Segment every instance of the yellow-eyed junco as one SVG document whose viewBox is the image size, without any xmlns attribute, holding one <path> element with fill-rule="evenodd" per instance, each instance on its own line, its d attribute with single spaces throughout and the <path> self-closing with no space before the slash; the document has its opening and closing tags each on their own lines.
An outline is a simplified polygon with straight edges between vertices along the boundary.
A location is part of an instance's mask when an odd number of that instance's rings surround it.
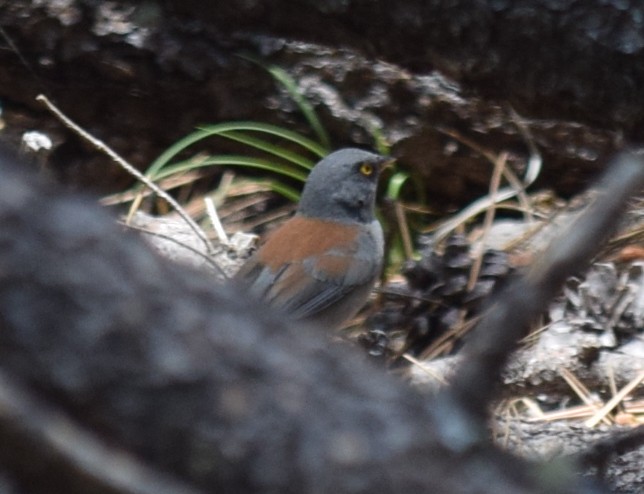
<svg viewBox="0 0 644 494">
<path fill-rule="evenodd" d="M 332 153 L 316 164 L 307 180 L 295 215 L 274 231 L 270 233 L 254 254 L 242 267 L 234 278 L 255 296 L 294 319 L 316 323 L 329 328 L 336 328 L 353 316 L 362 308 L 381 271 L 383 260 L 383 232 L 374 212 L 377 183 L 381 171 L 390 160 L 379 155 L 356 149 L 343 149 Z"/>
</svg>

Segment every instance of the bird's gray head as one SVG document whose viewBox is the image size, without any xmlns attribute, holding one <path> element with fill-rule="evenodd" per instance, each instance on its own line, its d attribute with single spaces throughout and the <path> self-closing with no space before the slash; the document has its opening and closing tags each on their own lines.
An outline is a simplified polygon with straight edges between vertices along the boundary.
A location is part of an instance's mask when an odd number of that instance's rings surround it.
<svg viewBox="0 0 644 494">
<path fill-rule="evenodd" d="M 388 159 L 382 156 L 357 149 L 348 148 L 339 150 L 330 154 L 315 165 L 306 182 L 298 208 L 298 213 L 304 216 L 348 222 L 369 223 L 374 220 L 375 199 L 378 177 Z"/>
</svg>

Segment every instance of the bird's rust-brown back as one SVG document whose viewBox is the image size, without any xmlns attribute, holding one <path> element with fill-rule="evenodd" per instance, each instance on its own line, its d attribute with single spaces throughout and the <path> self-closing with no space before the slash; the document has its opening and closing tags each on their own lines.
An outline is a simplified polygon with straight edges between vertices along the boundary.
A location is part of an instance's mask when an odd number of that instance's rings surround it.
<svg viewBox="0 0 644 494">
<path fill-rule="evenodd" d="M 289 220 L 269 235 L 257 253 L 258 260 L 273 271 L 279 269 L 282 265 L 299 261 L 326 253 L 331 250 L 346 249 L 352 250 L 359 231 L 357 225 L 347 224 L 300 216 L 295 216 Z"/>
</svg>

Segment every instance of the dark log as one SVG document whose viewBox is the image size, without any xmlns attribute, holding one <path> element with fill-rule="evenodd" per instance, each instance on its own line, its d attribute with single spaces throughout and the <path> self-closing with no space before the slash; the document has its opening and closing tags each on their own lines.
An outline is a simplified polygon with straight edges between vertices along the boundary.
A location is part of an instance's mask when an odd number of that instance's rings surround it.
<svg viewBox="0 0 644 494">
<path fill-rule="evenodd" d="M 412 0 L 394 2 L 367 0 L 351 0 L 339 2 L 318 2 L 307 0 L 254 1 L 224 9 L 214 4 L 204 10 L 202 2 L 166 0 L 166 4 L 190 19 L 204 17 L 219 29 L 229 32 L 249 31 L 315 41 L 332 46 L 349 46 L 419 73 L 438 68 L 471 88 L 495 99 L 506 100 L 530 116 L 562 118 L 590 122 L 605 128 L 625 128 L 640 140 L 643 136 L 644 95 L 639 89 L 644 77 L 644 11 L 638 2 L 585 0 L 515 2 L 503 0 L 470 1 Z"/>
<path fill-rule="evenodd" d="M 0 91 L 7 136 L 17 142 L 24 130 L 39 129 L 55 141 L 49 163 L 63 179 L 101 190 L 120 190 L 130 179 L 70 136 L 33 101 L 38 92 L 46 94 L 72 118 L 138 166 L 145 167 L 168 146 L 199 124 L 244 119 L 266 121 L 304 132 L 310 130 L 291 101 L 263 69 L 238 56 L 241 52 L 288 69 L 296 78 L 309 80 L 306 96 L 318 110 L 336 148 L 347 144 L 372 147 L 371 123 L 383 124 L 380 130 L 409 168 L 416 169 L 437 209 L 448 210 L 486 192 L 490 169 L 478 155 L 435 129 L 456 129 L 489 151 L 509 150 L 520 167 L 526 146 L 502 107 L 509 101 L 524 117 L 549 118 L 528 123 L 545 160 L 541 183 L 565 195 L 573 194 L 622 145 L 622 138 L 641 142 L 644 97 L 639 89 L 644 70 L 641 45 L 640 7 L 616 0 L 507 2 L 495 0 L 476 2 L 350 0 L 339 2 L 313 2 L 301 0 L 252 1 L 227 5 L 190 1 L 139 2 L 47 1 L 12 0 L 1 10 Z M 209 143 L 219 152 L 249 152 L 224 141 Z M 463 90 L 429 73 L 436 68 L 463 84 Z M 296 44 L 297 40 L 310 40 L 332 47 Z M 395 65 L 381 65 L 376 59 L 387 60 Z"/>
</svg>

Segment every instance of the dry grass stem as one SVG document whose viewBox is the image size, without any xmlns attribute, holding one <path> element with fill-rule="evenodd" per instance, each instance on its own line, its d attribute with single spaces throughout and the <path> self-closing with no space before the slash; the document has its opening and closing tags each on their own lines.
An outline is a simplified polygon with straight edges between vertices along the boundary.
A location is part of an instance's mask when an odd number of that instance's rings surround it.
<svg viewBox="0 0 644 494">
<path fill-rule="evenodd" d="M 585 422 L 585 425 L 589 427 L 593 427 L 609 413 L 629 394 L 644 380 L 644 371 L 641 371 L 634 379 L 625 386 L 595 414 L 595 415 Z"/>
<path fill-rule="evenodd" d="M 417 367 L 423 372 L 427 374 L 437 381 L 442 385 L 446 385 L 448 384 L 446 380 L 432 369 L 421 361 L 417 359 L 408 353 L 403 353 L 402 358 L 408 361 L 412 364 Z"/>
<path fill-rule="evenodd" d="M 485 196 L 472 203 L 456 215 L 436 229 L 434 236 L 437 243 L 442 240 L 457 227 L 486 210 L 492 203 L 496 204 L 516 196 L 522 207 L 527 220 L 532 219 L 532 208 L 529 198 L 524 190 L 535 181 L 541 170 L 542 158 L 526 126 L 513 109 L 509 110 L 516 126 L 524 139 L 529 150 L 529 156 L 523 180 L 519 180 L 509 168 L 504 167 L 503 176 L 511 186 L 498 189 L 495 197 Z M 472 140 L 451 129 L 439 129 L 439 131 L 455 139 L 485 157 L 491 164 L 496 164 L 499 158 L 491 152 L 480 146 Z"/>
<path fill-rule="evenodd" d="M 140 195 L 144 198 L 156 193 L 155 191 L 148 189 L 140 191 L 129 190 L 109 195 L 100 199 L 99 203 L 105 206 L 113 206 L 133 201 Z M 200 172 L 194 171 L 165 178 L 158 182 L 157 186 L 166 191 L 193 183 L 204 175 Z"/>
<path fill-rule="evenodd" d="M 587 417 L 591 413 L 595 413 L 601 407 L 601 402 L 593 398 L 592 394 L 572 372 L 565 368 L 560 368 L 559 373 L 575 393 L 584 403 L 586 407 L 590 407 L 592 411 L 584 416 Z M 603 417 L 602 420 L 605 424 L 609 425 L 613 422 L 607 417 Z M 572 407 L 577 411 L 581 409 L 576 407 Z"/>
<path fill-rule="evenodd" d="M 499 188 L 502 174 L 507 162 L 507 152 L 502 152 L 495 161 L 492 177 L 490 182 L 489 193 L 490 203 L 485 213 L 482 234 L 480 239 L 478 251 L 475 257 L 471 268 L 467 285 L 467 290 L 470 291 L 474 288 L 479 275 L 483 260 L 485 240 L 490 230 L 495 217 L 496 207 L 496 198 Z"/>
<path fill-rule="evenodd" d="M 542 416 L 530 417 L 526 419 L 529 422 L 550 422 L 562 420 L 577 420 L 586 418 L 596 413 L 598 409 L 598 405 L 587 405 L 585 404 L 566 408 L 562 410 L 556 410 L 549 412 L 542 412 Z"/>
<path fill-rule="evenodd" d="M 218 215 L 213 200 L 209 197 L 205 197 L 204 200 L 206 207 L 207 212 L 211 222 L 218 236 L 220 242 L 225 245 L 229 245 L 229 239 L 226 233 Z"/>
<path fill-rule="evenodd" d="M 413 249 L 410 231 L 409 228 L 402 204 L 398 201 L 394 201 L 394 208 L 398 225 L 399 225 L 401 237 L 405 254 L 405 258 L 408 260 L 413 257 Z"/>
<path fill-rule="evenodd" d="M 424 350 L 420 356 L 420 360 L 431 359 L 443 354 L 453 346 L 454 342 L 471 330 L 478 322 L 481 317 L 481 314 L 471 319 L 456 325 L 438 338 L 428 347 Z"/>
</svg>

